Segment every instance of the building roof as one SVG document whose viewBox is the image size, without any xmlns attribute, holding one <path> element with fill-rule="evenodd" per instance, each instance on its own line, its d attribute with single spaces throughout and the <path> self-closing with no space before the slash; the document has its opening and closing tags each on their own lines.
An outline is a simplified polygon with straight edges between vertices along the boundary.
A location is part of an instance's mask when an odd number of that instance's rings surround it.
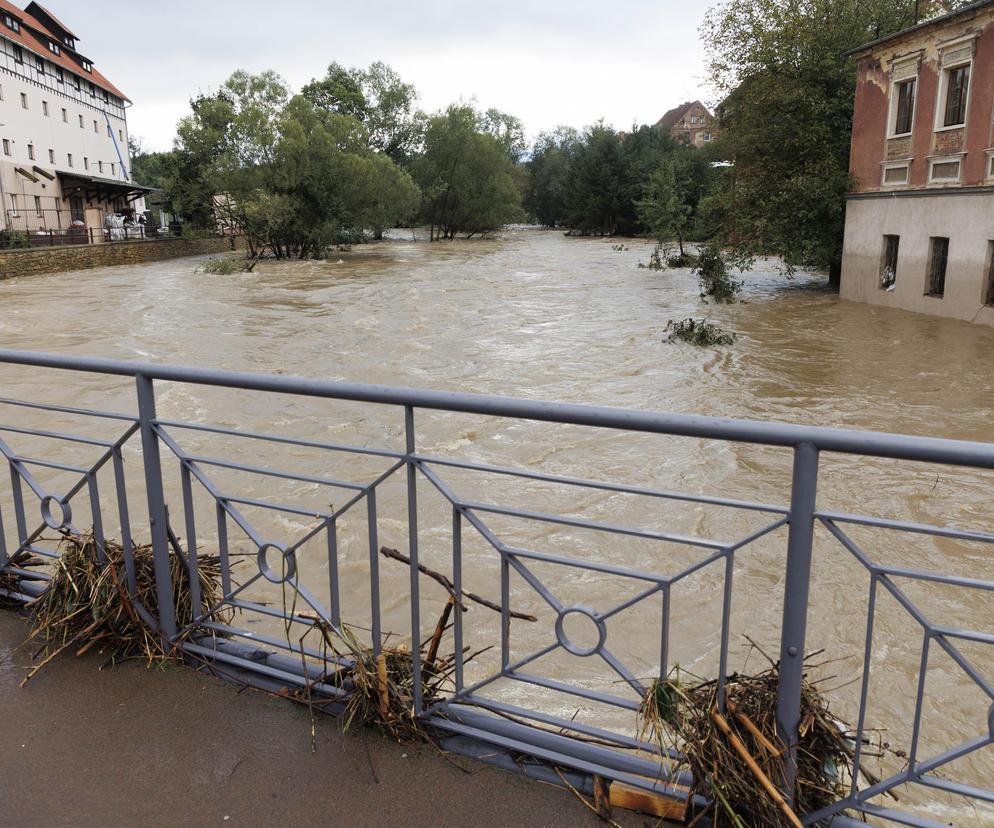
<svg viewBox="0 0 994 828">
<path fill-rule="evenodd" d="M 955 19 L 969 15 L 994 4 L 994 0 L 977 0 L 977 1 L 951 12 L 926 20 L 915 25 L 877 39 L 847 52 L 846 56 L 856 56 L 899 39 L 911 33 L 942 25 Z"/>
<path fill-rule="evenodd" d="M 672 129 L 693 107 L 698 106 L 702 107 L 710 115 L 710 113 L 699 100 L 684 103 L 677 107 L 667 112 L 656 124 L 663 129 Z"/>
<path fill-rule="evenodd" d="M 44 58 L 76 75 L 125 100 L 131 100 L 94 67 L 88 72 L 66 54 L 71 51 L 63 42 L 61 34 L 54 31 L 26 11 L 5 0 L 0 0 L 0 11 L 7 12 L 21 21 L 20 31 L 16 32 L 0 24 L 0 34 L 31 52 Z M 45 38 L 54 40 L 60 47 L 60 54 L 56 55 L 40 43 L 37 35 L 28 34 L 30 30 Z"/>
<path fill-rule="evenodd" d="M 36 9 L 49 18 L 52 23 L 59 27 L 70 37 L 74 39 L 79 39 L 77 35 L 71 30 L 57 17 L 47 8 L 36 2 L 31 2 L 25 9 L 26 12 L 37 17 L 40 15 L 35 14 L 33 10 Z"/>
</svg>

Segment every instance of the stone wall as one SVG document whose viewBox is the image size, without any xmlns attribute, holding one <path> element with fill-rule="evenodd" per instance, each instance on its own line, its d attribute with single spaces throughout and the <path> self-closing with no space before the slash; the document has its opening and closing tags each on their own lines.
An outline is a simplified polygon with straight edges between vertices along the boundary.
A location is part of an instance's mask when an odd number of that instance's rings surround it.
<svg viewBox="0 0 994 828">
<path fill-rule="evenodd" d="M 0 251 L 0 279 L 39 274 L 75 271 L 100 267 L 138 264 L 190 256 L 222 253 L 241 248 L 241 239 L 232 237 L 214 237 L 203 239 L 172 238 L 149 241 L 124 242 Z"/>
</svg>

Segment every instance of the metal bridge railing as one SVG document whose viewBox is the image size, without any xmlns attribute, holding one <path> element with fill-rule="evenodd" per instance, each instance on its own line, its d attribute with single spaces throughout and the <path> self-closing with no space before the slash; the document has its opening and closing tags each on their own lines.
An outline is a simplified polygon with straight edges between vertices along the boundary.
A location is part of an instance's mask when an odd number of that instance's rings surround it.
<svg viewBox="0 0 994 828">
<path fill-rule="evenodd" d="M 43 589 L 45 575 L 9 566 L 12 556 L 24 550 L 50 558 L 59 553 L 44 541 L 46 529 L 79 532 L 89 524 L 99 540 L 114 525 L 128 551 L 137 533 L 148 531 L 153 546 L 161 633 L 198 655 L 264 681 L 343 692 L 322 678 L 337 666 L 298 632 L 320 623 L 341 629 L 348 605 L 367 605 L 368 639 L 375 651 L 384 645 L 384 600 L 406 604 L 415 714 L 444 730 L 587 772 L 679 797 L 683 780 L 668 774 L 670 756 L 617 727 L 574 720 L 553 709 L 528 704 L 533 689 L 633 716 L 647 690 L 647 678 L 629 663 L 624 640 L 611 636 L 615 619 L 635 607 L 652 612 L 659 631 L 657 678 L 666 679 L 671 667 L 673 593 L 690 578 L 714 566 L 721 574 L 718 668 L 719 705 L 725 704 L 735 560 L 762 540 L 768 543 L 785 532 L 777 723 L 786 746 L 788 779 L 796 762 L 816 525 L 823 527 L 867 574 L 870 584 L 854 747 L 857 768 L 863 751 L 878 599 L 885 592 L 906 612 L 923 647 L 915 688 L 913 733 L 905 768 L 868 786 L 855 773 L 848 798 L 803 819 L 806 824 L 855 825 L 849 813 L 917 827 L 941 824 L 927 815 L 880 802 L 883 795 L 906 786 L 962 797 L 972 804 L 994 803 L 994 790 L 951 778 L 955 764 L 994 745 L 994 686 L 961 650 L 961 643 L 994 646 L 992 634 L 935 622 L 909 596 L 906 583 L 925 583 L 990 594 L 994 581 L 879 563 L 853 539 L 853 526 L 990 545 L 992 533 L 823 510 L 817 500 L 820 462 L 827 453 L 994 470 L 994 445 L 988 444 L 263 375 L 0 350 L 0 366 L 34 366 L 40 388 L 70 372 L 134 379 L 134 413 L 77 408 L 61 404 L 1 399 L 0 410 L 100 425 L 104 437 L 0 420 L 0 450 L 10 469 L 10 489 L 0 501 L 0 566 L 21 575 L 22 598 Z M 600 481 L 520 467 L 495 465 L 419 450 L 417 418 L 433 411 L 775 447 L 793 452 L 789 503 L 777 504 Z M 418 566 L 426 530 L 418 502 L 430 491 L 444 503 L 450 540 L 447 574 L 457 601 L 465 594 L 467 532 L 482 539 L 496 565 L 499 618 L 494 670 L 468 677 L 462 612 L 454 616 L 454 692 L 425 703 L 419 654 L 425 628 Z M 402 445 L 373 446 L 243 430 L 237 424 L 164 418 L 157 412 L 157 391 L 175 385 L 341 401 L 399 412 Z M 489 476 L 731 511 L 757 518 L 750 530 L 734 538 L 671 531 L 660 509 L 660 526 L 645 528 L 531 507 L 508 506 L 450 479 L 453 474 Z M 920 741 L 931 653 L 948 655 L 984 698 L 979 716 L 987 724 L 938 754 L 924 755 Z M 221 562 L 223 601 L 210 607 L 196 594 L 198 637 L 178 628 L 172 603 L 171 558 L 178 555 L 193 575 L 208 526 Z M 565 533 L 584 531 L 605 538 L 601 560 L 507 542 L 494 520 L 526 522 Z M 554 621 L 540 646 L 514 647 L 511 579 L 524 584 Z M 379 552 L 382 523 L 388 516 L 392 525 L 405 524 L 410 562 L 410 581 L 384 595 Z M 634 587 L 610 607 L 599 609 L 560 597 L 572 579 L 594 575 L 612 576 Z M 635 565 L 608 552 L 629 541 L 655 541 L 686 551 L 690 561 L 666 572 L 657 559 L 641 556 Z M 318 492 L 321 508 L 242 491 L 236 481 L 246 478 L 280 481 L 287 493 Z M 328 462 L 315 473 L 264 462 L 258 457 L 292 451 L 313 451 Z M 307 525 L 292 541 L 274 541 L 256 526 L 260 512 Z M 547 676 L 534 671 L 536 663 L 551 653 L 578 658 L 576 675 Z M 226 440 L 236 458 L 212 456 L 191 445 L 194 437 Z M 603 665 L 617 680 L 600 687 L 580 680 L 591 662 Z M 327 472 L 341 456 L 367 464 L 356 479 Z M 35 457 L 13 447 L 18 439 L 53 448 L 53 453 Z M 42 469 L 74 481 L 57 493 L 39 475 Z M 253 586 L 283 593 L 283 605 L 251 595 Z M 396 482 L 402 491 L 383 515 L 384 489 Z M 591 633 L 585 642 L 570 638 L 575 621 Z M 220 620 L 225 608 L 236 609 L 239 623 Z M 490 692 L 500 687 L 522 688 L 522 692 Z M 361 588 L 352 577 L 361 561 Z M 138 487 L 127 479 L 140 469 Z"/>
</svg>

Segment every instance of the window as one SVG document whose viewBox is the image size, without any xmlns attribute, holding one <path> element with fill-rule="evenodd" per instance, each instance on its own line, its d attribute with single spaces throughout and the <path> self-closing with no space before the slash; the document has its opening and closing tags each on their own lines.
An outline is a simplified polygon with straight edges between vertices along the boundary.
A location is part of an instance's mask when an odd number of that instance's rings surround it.
<svg viewBox="0 0 994 828">
<path fill-rule="evenodd" d="M 96 87 L 94 83 L 90 81 L 89 86 L 89 93 L 91 97 L 95 97 L 96 95 Z"/>
<path fill-rule="evenodd" d="M 11 149 L 11 144 L 9 139 L 4 138 L 2 141 L 3 151 L 5 155 L 9 156 L 12 154 Z"/>
<path fill-rule="evenodd" d="M 54 149 L 49 149 L 49 160 L 51 164 L 55 164 L 55 153 Z"/>
<path fill-rule="evenodd" d="M 36 217 L 42 218 L 44 214 L 42 207 L 41 197 L 36 195 L 34 198 Z"/>
<path fill-rule="evenodd" d="M 101 173 L 105 172 L 104 171 L 104 163 L 101 159 L 101 161 L 98 161 L 98 171 Z"/>
<path fill-rule="evenodd" d="M 111 174 L 112 176 L 116 176 L 116 165 L 113 161 L 110 166 L 111 166 Z"/>
<path fill-rule="evenodd" d="M 4 23 L 7 27 L 16 32 L 20 32 L 20 24 L 18 20 L 12 16 L 8 14 L 4 14 Z"/>
<path fill-rule="evenodd" d="M 36 69 L 40 75 L 45 75 L 45 64 L 44 59 L 37 55 L 35 59 L 36 65 Z"/>
<path fill-rule="evenodd" d="M 119 129 L 119 139 L 122 145 L 124 141 L 123 130 Z"/>
<path fill-rule="evenodd" d="M 107 130 L 107 137 L 113 137 L 112 130 L 110 124 L 108 123 L 106 128 Z"/>
<path fill-rule="evenodd" d="M 73 78 L 73 86 L 76 92 L 81 91 L 81 83 L 80 78 L 74 75 Z"/>
<path fill-rule="evenodd" d="M 92 63 L 84 59 L 81 62 L 83 69 L 88 72 L 92 72 Z"/>
<path fill-rule="evenodd" d="M 61 55 L 61 48 L 58 44 L 53 41 L 49 41 L 48 46 L 49 50 L 56 55 Z"/>
<path fill-rule="evenodd" d="M 68 123 L 68 113 L 66 108 L 62 108 L 61 113 L 62 111 L 62 121 Z"/>
<path fill-rule="evenodd" d="M 0 101 L 3 101 L 4 99 L 2 85 L 0 85 Z"/>
<path fill-rule="evenodd" d="M 73 166 L 73 156 L 70 152 L 67 156 L 68 165 L 71 169 Z"/>
<path fill-rule="evenodd" d="M 18 202 L 16 193 L 10 195 L 11 201 L 12 213 L 13 217 L 18 215 Z"/>
<path fill-rule="evenodd" d="M 20 97 L 21 99 L 21 104 L 23 109 L 29 109 L 28 101 L 28 97 L 26 93 L 21 93 Z"/>
<path fill-rule="evenodd" d="M 84 157 L 83 160 L 84 165 L 84 169 L 88 171 L 89 169 L 89 161 L 88 157 Z"/>
<path fill-rule="evenodd" d="M 711 133 L 707 132 L 706 131 L 703 135 L 703 140 L 706 144 L 707 143 L 712 141 L 712 137 Z"/>
<path fill-rule="evenodd" d="M 14 44 L 12 48 L 15 61 L 18 63 L 23 63 L 23 52 L 22 48 L 18 45 Z"/>
<path fill-rule="evenodd" d="M 28 156 L 29 160 L 35 160 L 35 153 L 33 144 L 28 144 L 27 147 Z"/>
<path fill-rule="evenodd" d="M 925 295 L 937 298 L 941 298 L 944 294 L 949 248 L 949 239 L 942 237 L 932 237 L 930 241 L 927 277 Z"/>
<path fill-rule="evenodd" d="M 895 120 L 892 135 L 897 136 L 911 134 L 913 126 L 917 83 L 916 77 L 896 84 L 895 89 L 896 103 Z"/>
<path fill-rule="evenodd" d="M 962 162 L 961 157 L 942 157 L 930 159 L 930 165 L 929 184 L 955 184 L 960 182 Z"/>
<path fill-rule="evenodd" d="M 884 246 L 880 277 L 880 288 L 883 290 L 893 290 L 896 282 L 900 237 L 896 235 L 884 235 Z"/>
<path fill-rule="evenodd" d="M 105 90 L 103 90 L 103 99 L 105 103 L 109 103 L 110 99 L 109 93 Z"/>
<path fill-rule="evenodd" d="M 994 306 L 994 241 L 988 242 L 987 267 L 987 272 L 982 300 L 986 306 Z"/>
<path fill-rule="evenodd" d="M 98 121 L 94 119 L 93 124 L 93 129 L 95 133 L 99 133 Z"/>
<path fill-rule="evenodd" d="M 944 120 L 943 125 L 947 127 L 956 126 L 965 124 L 966 118 L 970 71 L 970 65 L 965 65 L 948 70 L 946 77 L 946 92 Z"/>
<path fill-rule="evenodd" d="M 43 115 L 48 118 L 49 115 L 49 105 L 47 101 L 42 101 L 42 107 Z"/>
<path fill-rule="evenodd" d="M 56 78 L 58 83 L 64 83 L 65 79 L 65 74 L 63 68 L 56 67 L 55 72 Z"/>
<path fill-rule="evenodd" d="M 885 165 L 883 171 L 883 177 L 882 182 L 883 186 L 895 187 L 906 185 L 909 180 L 909 163 Z"/>
</svg>

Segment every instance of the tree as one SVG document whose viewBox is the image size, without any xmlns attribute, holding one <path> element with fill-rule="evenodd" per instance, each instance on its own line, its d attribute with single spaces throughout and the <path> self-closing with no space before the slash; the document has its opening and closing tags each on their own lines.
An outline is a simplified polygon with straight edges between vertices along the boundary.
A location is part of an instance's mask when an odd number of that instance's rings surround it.
<svg viewBox="0 0 994 828">
<path fill-rule="evenodd" d="M 352 117 L 366 128 L 370 150 L 383 153 L 399 164 L 406 165 L 420 147 L 424 129 L 425 116 L 417 107 L 418 93 L 414 86 L 403 81 L 396 71 L 383 62 L 375 62 L 367 69 L 353 68 L 347 69 L 337 63 L 332 63 L 323 79 L 313 80 L 302 89 L 301 94 L 322 110 Z"/>
<path fill-rule="evenodd" d="M 468 237 L 492 232 L 504 225 L 523 218 L 519 193 L 514 178 L 514 166 L 503 144 L 487 132 L 484 117 L 471 105 L 452 105 L 448 109 L 429 118 L 425 134 L 424 150 L 412 167 L 423 194 L 422 212 L 424 220 L 429 224 L 431 239 L 452 239 L 462 232 Z"/>
<path fill-rule="evenodd" d="M 616 233 L 625 211 L 633 209 L 626 160 L 623 154 L 620 138 L 615 130 L 601 121 L 585 130 L 583 138 L 570 159 L 566 188 L 565 207 L 565 224 L 580 234 L 612 235 Z"/>
<path fill-rule="evenodd" d="M 745 252 L 780 256 L 790 266 L 826 268 L 836 284 L 840 275 L 845 197 L 850 185 L 848 167 L 856 78 L 855 63 L 844 55 L 854 48 L 913 23 L 915 0 L 724 0 L 709 11 L 702 28 L 713 84 L 724 99 L 720 149 L 736 167 L 720 197 L 729 220 L 724 233 Z M 940 4 L 921 1 L 926 16 L 937 12 Z"/>
<path fill-rule="evenodd" d="M 636 203 L 640 218 L 652 236 L 661 244 L 671 240 L 675 235 L 678 241 L 681 260 L 685 257 L 684 244 L 684 235 L 693 209 L 688 202 L 688 182 L 686 178 L 678 177 L 676 161 L 668 160 L 659 166 L 650 176 L 644 199 Z"/>
<path fill-rule="evenodd" d="M 547 227 L 564 226 L 566 219 L 566 199 L 567 181 L 571 160 L 580 140 L 579 134 L 574 128 L 561 126 L 551 133 L 540 133 L 534 145 L 527 166 L 529 173 L 523 201 L 525 208 L 532 219 Z"/>
</svg>

